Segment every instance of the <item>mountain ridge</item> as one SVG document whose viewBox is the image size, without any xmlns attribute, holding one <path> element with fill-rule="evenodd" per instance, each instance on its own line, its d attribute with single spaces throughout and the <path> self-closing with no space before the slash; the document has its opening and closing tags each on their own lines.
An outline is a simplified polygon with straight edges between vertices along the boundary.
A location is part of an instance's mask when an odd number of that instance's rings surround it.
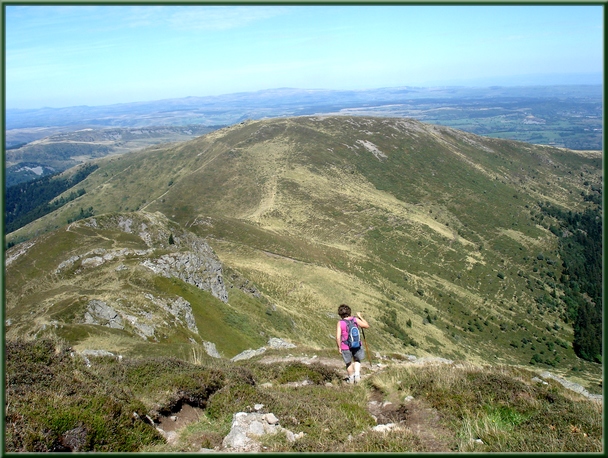
<svg viewBox="0 0 608 458">
<path fill-rule="evenodd" d="M 601 181 L 601 154 L 577 154 L 566 150 L 480 137 L 449 128 L 423 124 L 418 121 L 389 118 L 355 118 L 315 116 L 243 122 L 179 145 L 153 147 L 123 157 L 97 160 L 99 168 L 81 183 L 87 193 L 51 214 L 7 236 L 7 240 L 20 241 L 60 226 L 80 208 L 93 208 L 96 218 L 118 212 L 162 213 L 174 224 L 208 241 L 225 268 L 229 307 L 233 290 L 240 306 L 221 319 L 238 324 L 253 345 L 261 340 L 257 328 L 282 338 L 306 340 L 322 347 L 331 346 L 331 330 L 337 304 L 345 302 L 361 307 L 376 328 L 375 343 L 382 350 L 404 346 L 420 353 L 527 365 L 535 354 L 565 370 L 579 363 L 567 342 L 572 339 L 572 325 L 564 320 L 564 304 L 554 282 L 562 273 L 555 235 L 548 228 L 555 220 L 542 216 L 539 199 L 578 212 L 591 205 L 581 197 Z M 174 298 L 179 295 L 178 285 L 162 285 Z M 320 324 L 312 329 L 305 326 L 311 316 Z M 233 344 L 233 354 L 247 349 Z M 128 339 L 131 350 L 142 346 Z"/>
</svg>

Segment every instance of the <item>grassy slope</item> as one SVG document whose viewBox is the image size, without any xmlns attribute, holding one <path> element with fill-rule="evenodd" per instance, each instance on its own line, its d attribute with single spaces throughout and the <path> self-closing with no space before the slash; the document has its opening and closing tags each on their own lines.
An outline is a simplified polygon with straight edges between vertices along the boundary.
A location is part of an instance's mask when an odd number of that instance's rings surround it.
<svg viewBox="0 0 608 458">
<path fill-rule="evenodd" d="M 310 361 L 310 349 L 274 351 L 272 361 L 251 360 L 235 364 L 206 357 L 190 362 L 175 358 L 82 357 L 71 355 L 71 349 L 62 341 L 42 339 L 28 342 L 17 340 L 7 343 L 6 384 L 8 399 L 5 422 L 5 445 L 8 452 L 80 451 L 133 452 L 200 452 L 201 448 L 219 448 L 230 430 L 235 412 L 249 412 L 255 404 L 263 403 L 262 412 L 273 412 L 284 428 L 304 436 L 290 443 L 284 434 L 269 435 L 259 438 L 268 452 L 602 452 L 602 406 L 564 388 L 554 380 L 543 383 L 535 382 L 531 371 L 503 366 L 478 366 L 467 363 L 406 362 L 388 359 L 371 374 L 364 365 L 362 382 L 356 386 L 340 384 L 340 372 L 333 367 Z M 169 415 L 177 415 L 181 420 L 183 404 L 199 408 L 197 418 L 177 432 L 177 440 L 166 443 L 146 418 L 154 418 L 166 429 Z M 375 422 L 374 413 L 379 423 L 398 423 L 397 428 L 387 433 L 371 431 Z M 305 380 L 308 386 L 289 386 Z M 382 416 L 376 410 L 383 405 Z"/>
<path fill-rule="evenodd" d="M 373 325 L 373 343 L 379 348 L 456 357 L 527 364 L 534 352 L 556 353 L 564 370 L 576 363 L 572 350 L 558 344 L 571 341 L 571 327 L 560 319 L 560 306 L 552 310 L 537 305 L 534 298 L 551 293 L 549 272 L 559 277 L 560 265 L 537 260 L 537 253 L 556 261 L 556 237 L 531 218 L 538 213 L 537 201 L 547 201 L 574 210 L 583 208 L 584 181 L 601 182 L 601 155 L 584 155 L 558 149 L 479 137 L 408 120 L 353 118 L 297 118 L 252 122 L 216 131 L 197 140 L 168 148 L 153 148 L 118 159 L 100 160 L 100 168 L 83 183 L 88 194 L 9 237 L 18 240 L 60 225 L 81 208 L 93 207 L 96 213 L 142 209 L 160 212 L 208 240 L 226 267 L 251 280 L 275 309 L 294 319 L 296 329 L 269 326 L 269 330 L 322 347 L 330 347 L 336 306 L 343 301 L 365 311 Z M 383 331 L 383 316 L 396 309 L 399 323 L 420 346 L 403 348 L 399 340 Z M 252 323 L 265 323 L 269 314 L 253 314 Z M 252 310 L 265 308 L 252 299 Z M 374 147 L 386 157 L 375 157 Z"/>
</svg>

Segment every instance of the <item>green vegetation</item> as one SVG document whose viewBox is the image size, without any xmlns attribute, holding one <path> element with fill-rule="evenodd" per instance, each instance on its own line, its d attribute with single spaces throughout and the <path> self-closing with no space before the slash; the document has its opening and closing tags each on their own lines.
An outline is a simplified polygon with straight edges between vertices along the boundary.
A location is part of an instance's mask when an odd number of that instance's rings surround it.
<svg viewBox="0 0 608 458">
<path fill-rule="evenodd" d="M 540 206 L 543 214 L 556 219 L 559 226 L 551 225 L 551 229 L 559 238 L 559 253 L 562 260 L 564 269 L 559 279 L 559 285 L 563 292 L 563 300 L 567 305 L 564 319 L 573 322 L 574 330 L 573 348 L 578 356 L 589 361 L 602 362 L 602 297 L 603 293 L 602 272 L 602 222 L 603 218 L 601 200 L 602 189 L 598 186 L 591 196 L 596 195 L 600 198 L 584 196 L 586 200 L 597 204 L 596 208 L 588 208 L 583 212 L 566 211 L 547 203 Z"/>
<path fill-rule="evenodd" d="M 61 194 L 77 185 L 99 167 L 94 164 L 88 164 L 80 167 L 70 176 L 58 175 L 47 176 L 39 179 L 7 188 L 5 196 L 5 233 L 10 233 L 43 216 L 52 212 L 86 193 L 83 188 L 71 191 L 68 195 L 57 198 Z"/>
<path fill-rule="evenodd" d="M 414 347 L 419 346 L 406 332 L 399 324 L 397 318 L 397 313 L 395 309 L 388 309 L 385 313 L 381 319 L 382 319 L 384 330 L 394 337 L 401 341 L 404 346 L 410 345 Z M 407 327 L 411 327 L 411 322 L 412 321 L 408 320 L 409 326 Z"/>
<path fill-rule="evenodd" d="M 339 371 L 320 363 L 307 364 L 284 360 L 286 354 L 274 351 L 274 362 L 246 361 L 237 363 L 205 357 L 185 359 L 155 357 L 131 359 L 127 357 L 78 355 L 65 342 L 56 338 L 27 341 L 20 339 L 7 341 L 5 381 L 6 396 L 5 447 L 6 452 L 198 452 L 202 448 L 219 448 L 230 430 L 233 416 L 236 412 L 251 412 L 255 404 L 263 404 L 264 412 L 274 412 L 283 427 L 304 435 L 296 441 L 288 441 L 283 433 L 259 438 L 267 452 L 557 452 L 600 452 L 602 448 L 602 406 L 566 390 L 555 382 L 543 384 L 532 381 L 534 374 L 523 369 L 455 364 L 410 365 L 399 360 L 386 360 L 383 370 L 370 374 L 357 386 L 341 384 Z M 167 443 L 154 426 L 174 415 L 180 415 L 185 407 L 198 409 L 197 417 L 177 431 L 177 440 Z M 398 427 L 386 432 L 372 431 L 377 421 L 382 424 L 393 423 Z"/>
<path fill-rule="evenodd" d="M 211 341 L 225 358 L 265 345 L 272 336 L 325 351 L 333 348 L 337 304 L 348 303 L 367 318 L 372 326 L 368 336 L 372 351 L 391 352 L 400 348 L 415 356 L 431 355 L 470 361 L 488 361 L 558 372 L 590 388 L 601 378 L 598 327 L 586 325 L 598 321 L 596 306 L 590 286 L 598 284 L 585 269 L 598 263 L 583 252 L 601 253 L 600 245 L 561 224 L 561 216 L 545 213 L 546 203 L 579 219 L 580 229 L 593 226 L 601 197 L 602 153 L 580 152 L 483 137 L 407 119 L 345 117 L 302 117 L 248 122 L 220 130 L 189 142 L 153 148 L 98 161 L 99 169 L 70 191 L 84 188 L 87 193 L 6 236 L 6 242 L 17 244 L 7 251 L 6 286 L 7 336 L 41 336 L 55 331 L 77 348 L 102 348 L 129 356 L 172 355 L 184 357 Z M 160 266 L 190 250 L 204 238 L 221 262 L 212 272 L 226 286 L 227 303 L 178 276 L 187 259 L 175 260 L 175 275 L 166 277 Z M 121 329 L 86 322 L 91 301 L 101 301 L 122 316 Z M 190 306 L 196 328 L 168 311 L 176 301 Z M 96 215 L 65 227 L 67 223 L 92 208 Z M 116 221 L 111 230 L 102 226 L 109 219 Z"/>
</svg>

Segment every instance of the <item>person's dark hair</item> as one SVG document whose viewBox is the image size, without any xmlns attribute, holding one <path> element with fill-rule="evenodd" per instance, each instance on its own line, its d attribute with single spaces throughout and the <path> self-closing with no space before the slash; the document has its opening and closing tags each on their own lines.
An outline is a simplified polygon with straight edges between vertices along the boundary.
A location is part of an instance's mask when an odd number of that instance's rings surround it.
<svg viewBox="0 0 608 458">
<path fill-rule="evenodd" d="M 349 306 L 345 304 L 341 304 L 338 309 L 338 314 L 341 318 L 345 318 L 352 315 L 351 314 L 352 312 L 350 307 Z"/>
</svg>

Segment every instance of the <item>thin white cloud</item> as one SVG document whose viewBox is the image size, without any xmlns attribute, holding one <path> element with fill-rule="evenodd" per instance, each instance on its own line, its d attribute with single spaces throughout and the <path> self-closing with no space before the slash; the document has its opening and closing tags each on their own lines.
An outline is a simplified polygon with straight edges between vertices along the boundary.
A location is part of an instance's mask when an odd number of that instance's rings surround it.
<svg viewBox="0 0 608 458">
<path fill-rule="evenodd" d="M 179 29 L 219 31 L 239 28 L 250 24 L 256 22 L 268 19 L 285 14 L 285 8 L 268 6 L 207 6 L 189 7 L 186 9 L 179 9 L 170 16 L 169 23 L 173 28 Z"/>
</svg>

